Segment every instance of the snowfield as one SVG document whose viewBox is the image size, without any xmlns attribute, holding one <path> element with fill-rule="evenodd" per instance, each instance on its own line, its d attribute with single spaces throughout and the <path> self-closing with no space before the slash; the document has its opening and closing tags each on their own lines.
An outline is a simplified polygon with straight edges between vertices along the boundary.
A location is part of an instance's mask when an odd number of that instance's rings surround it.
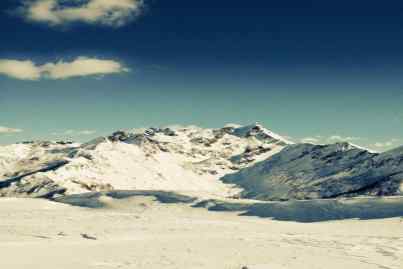
<svg viewBox="0 0 403 269">
<path fill-rule="evenodd" d="M 162 269 L 192 268 L 197 269 L 328 269 L 352 268 L 359 269 L 400 269 L 403 262 L 403 224 L 400 218 L 369 220 L 351 220 L 304 223 L 276 221 L 265 218 L 238 216 L 238 213 L 218 212 L 209 212 L 202 208 L 193 208 L 183 204 L 161 204 L 151 197 L 133 197 L 135 198 L 116 201 L 106 201 L 109 207 L 101 209 L 80 208 L 39 199 L 20 199 L 6 198 L 0 199 L 0 248 L 2 253 L 0 261 L 0 268 L 17 269 L 35 268 L 46 269 Z"/>
</svg>

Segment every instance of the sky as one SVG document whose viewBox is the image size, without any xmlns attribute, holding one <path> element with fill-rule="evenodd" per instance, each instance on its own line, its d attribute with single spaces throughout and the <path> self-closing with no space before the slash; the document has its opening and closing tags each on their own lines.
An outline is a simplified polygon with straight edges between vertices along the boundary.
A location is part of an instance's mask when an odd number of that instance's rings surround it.
<svg viewBox="0 0 403 269">
<path fill-rule="evenodd" d="M 333 143 L 342 140 L 380 151 L 403 145 L 403 1 L 322 1 L 289 0 L 279 1 L 209 0 L 199 1 L 177 0 L 33 0 L 2 0 L 0 6 L 0 145 L 27 140 L 48 140 L 69 139 L 83 141 L 121 129 L 178 124 L 217 128 L 229 123 L 249 124 L 257 121 L 267 128 L 296 142 Z"/>
</svg>

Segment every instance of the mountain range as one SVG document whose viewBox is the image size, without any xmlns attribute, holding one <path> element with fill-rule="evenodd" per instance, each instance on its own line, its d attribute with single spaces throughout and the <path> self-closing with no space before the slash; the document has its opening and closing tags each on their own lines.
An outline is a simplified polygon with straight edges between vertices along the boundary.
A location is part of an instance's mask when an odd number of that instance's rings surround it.
<svg viewBox="0 0 403 269">
<path fill-rule="evenodd" d="M 213 129 L 200 128 L 195 126 L 137 129 L 126 131 L 118 131 L 106 137 L 99 137 L 86 143 L 30 141 L 6 146 L 0 146 L 0 196 L 57 198 L 61 196 L 91 192 L 121 190 L 137 190 L 172 191 L 184 193 L 199 197 L 244 198 L 262 200 L 279 200 L 333 198 L 349 196 L 378 196 L 401 195 L 403 191 L 403 147 L 384 153 L 374 153 L 347 143 L 338 143 L 329 145 L 295 144 L 258 124 L 243 126 L 230 124 L 221 128 Z"/>
</svg>

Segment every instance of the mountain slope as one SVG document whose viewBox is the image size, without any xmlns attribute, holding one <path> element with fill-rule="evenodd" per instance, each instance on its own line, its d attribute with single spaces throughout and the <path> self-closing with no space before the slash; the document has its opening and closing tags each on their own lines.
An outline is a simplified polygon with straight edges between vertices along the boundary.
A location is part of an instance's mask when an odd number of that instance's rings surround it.
<svg viewBox="0 0 403 269">
<path fill-rule="evenodd" d="M 392 151 L 381 154 L 372 153 L 355 147 L 347 143 L 338 143 L 330 145 L 320 145 L 304 144 L 290 145 L 279 153 L 266 160 L 236 173 L 227 175 L 222 178 L 223 182 L 235 184 L 243 188 L 242 197 L 266 200 L 306 199 L 325 198 L 365 194 L 370 195 L 390 195 L 401 194 L 403 190 L 402 184 L 403 180 L 403 147 Z"/>
</svg>

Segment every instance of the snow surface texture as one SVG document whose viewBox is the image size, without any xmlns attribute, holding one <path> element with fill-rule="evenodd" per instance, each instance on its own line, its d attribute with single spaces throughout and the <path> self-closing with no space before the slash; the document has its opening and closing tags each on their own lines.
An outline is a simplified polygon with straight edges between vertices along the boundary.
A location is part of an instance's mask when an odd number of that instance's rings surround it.
<svg viewBox="0 0 403 269">
<path fill-rule="evenodd" d="M 281 150 L 291 142 L 257 124 L 246 126 L 228 125 L 219 129 L 207 129 L 191 126 L 187 127 L 153 128 L 125 132 L 120 130 L 108 137 L 101 137 L 81 145 L 60 143 L 32 143 L 11 145 L 0 148 L 0 181 L 11 177 L 20 176 L 17 182 L 10 185 L 5 192 L 0 190 L 0 195 L 11 195 L 23 187 L 24 193 L 28 187 L 31 195 L 38 192 L 37 185 L 42 188 L 51 182 L 65 188 L 66 194 L 81 193 L 91 191 L 101 191 L 117 189 L 136 190 L 163 190 L 189 192 L 207 195 L 230 196 L 235 195 L 242 190 L 230 184 L 224 184 L 219 179 L 225 175 L 266 159 Z M 54 169 L 54 162 L 63 160 L 68 163 Z M 53 193 L 54 189 L 52 184 L 48 192 Z M 35 184 L 31 182 L 45 182 L 46 184 Z M 46 191 L 41 190 L 41 195 L 46 195 Z"/>
<path fill-rule="evenodd" d="M 158 202 L 154 197 L 144 197 L 138 196 L 127 199 L 104 199 L 108 207 L 95 210 L 85 209 L 39 199 L 18 199 L 8 198 L 0 199 L 0 230 L 1 268 L 8 269 L 185 269 L 325 269 L 401 269 L 403 262 L 403 224 L 401 218 L 362 220 L 325 221 L 314 223 L 300 223 L 292 221 L 276 221 L 265 218 L 238 217 L 239 212 L 209 212 L 201 208 L 193 208 L 184 203 L 167 204 Z M 284 208 L 287 213 L 290 209 L 284 205 L 277 212 Z M 292 213 L 295 207 L 291 206 Z"/>
</svg>

